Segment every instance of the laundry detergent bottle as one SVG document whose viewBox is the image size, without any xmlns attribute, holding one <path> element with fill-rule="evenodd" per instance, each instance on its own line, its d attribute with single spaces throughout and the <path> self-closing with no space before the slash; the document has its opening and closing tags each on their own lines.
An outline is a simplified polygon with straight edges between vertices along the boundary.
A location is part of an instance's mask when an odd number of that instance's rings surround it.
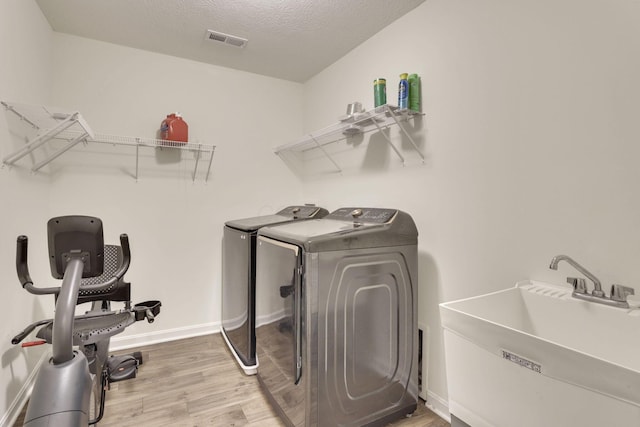
<svg viewBox="0 0 640 427">
<path fill-rule="evenodd" d="M 188 143 L 188 125 L 182 118 L 179 112 L 168 114 L 161 124 L 161 139 L 174 142 L 184 143 Z"/>
</svg>

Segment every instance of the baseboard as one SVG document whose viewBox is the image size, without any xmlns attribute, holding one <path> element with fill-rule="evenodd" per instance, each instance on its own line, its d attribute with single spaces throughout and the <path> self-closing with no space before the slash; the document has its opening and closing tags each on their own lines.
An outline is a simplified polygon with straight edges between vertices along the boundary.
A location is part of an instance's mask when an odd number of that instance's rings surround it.
<svg viewBox="0 0 640 427">
<path fill-rule="evenodd" d="M 210 323 L 166 330 L 147 332 L 141 334 L 122 336 L 116 336 L 111 339 L 110 350 L 117 351 L 135 347 L 139 347 L 193 337 L 216 333 L 220 332 L 221 328 L 220 321 Z"/>
<path fill-rule="evenodd" d="M 431 341 L 431 332 L 429 326 L 418 321 L 418 328 L 423 331 L 422 366 L 422 388 L 418 396 L 426 401 L 426 407 L 451 424 L 451 418 L 448 405 L 448 400 L 443 398 L 437 394 L 428 389 L 429 379 L 429 373 L 430 349 L 429 344 Z"/>
<path fill-rule="evenodd" d="M 427 391 L 426 407 L 451 424 L 451 418 L 450 414 L 447 400 L 432 392 L 428 390 Z"/>
<path fill-rule="evenodd" d="M 34 368 L 30 373 L 21 389 L 0 421 L 0 426 L 5 427 L 9 427 L 14 425 L 31 394 L 35 381 L 37 372 L 38 372 L 42 364 L 51 357 L 51 351 L 45 351 Z"/>
<path fill-rule="evenodd" d="M 282 319 L 287 316 L 284 309 L 283 309 L 276 312 L 266 315 L 258 315 L 256 318 L 256 328 L 266 324 L 269 324 L 281 319 Z"/>
</svg>

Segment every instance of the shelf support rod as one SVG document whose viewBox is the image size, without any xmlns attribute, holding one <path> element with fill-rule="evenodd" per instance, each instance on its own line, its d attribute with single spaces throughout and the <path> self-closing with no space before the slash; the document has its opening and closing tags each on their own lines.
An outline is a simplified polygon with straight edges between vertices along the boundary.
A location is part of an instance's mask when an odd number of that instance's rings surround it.
<svg viewBox="0 0 640 427">
<path fill-rule="evenodd" d="M 33 166 L 32 173 L 37 171 L 73 147 L 79 143 L 85 140 L 90 135 L 86 132 L 72 140 L 66 145 L 39 163 Z"/>
<path fill-rule="evenodd" d="M 139 149 L 140 143 L 141 142 L 137 141 L 136 146 L 136 159 L 135 178 L 136 182 L 138 182 L 138 178 L 139 162 Z"/>
<path fill-rule="evenodd" d="M 70 127 L 76 122 L 78 113 L 75 113 L 70 115 L 54 127 L 40 135 L 37 136 L 22 148 L 4 158 L 2 163 L 11 165 L 44 144 L 49 140 L 53 138 L 58 134 Z"/>
<path fill-rule="evenodd" d="M 408 139 L 412 145 L 414 149 L 418 154 L 421 157 L 422 163 L 425 163 L 425 157 L 422 153 L 417 145 L 411 136 L 400 122 L 397 117 L 391 109 L 387 109 L 390 115 L 401 130 Z"/>
<path fill-rule="evenodd" d="M 382 129 L 377 121 L 374 121 L 375 125 L 385 138 L 387 142 L 395 152 L 400 159 L 404 167 L 405 163 L 405 159 L 391 140 L 390 136 Z"/>
<path fill-rule="evenodd" d="M 29 125 L 35 129 L 40 129 L 39 127 L 25 116 L 19 112 L 11 105 L 3 101 L 0 101 L 0 103 L 4 106 L 6 110 L 10 111 L 17 116 L 23 121 L 24 121 L 29 124 Z"/>
<path fill-rule="evenodd" d="M 212 164 L 212 162 L 214 154 L 214 148 L 212 148 L 211 152 L 208 166 L 205 178 L 205 183 L 209 181 L 208 180 L 209 177 Z"/>
<path fill-rule="evenodd" d="M 196 156 L 193 174 L 192 178 L 192 182 L 196 183 L 195 182 L 197 170 L 198 165 L 201 153 L 201 144 L 198 144 L 198 147 L 196 152 Z"/>
<path fill-rule="evenodd" d="M 315 137 L 311 134 L 310 133 L 310 138 L 314 141 L 317 146 L 324 154 L 333 164 L 336 168 L 338 172 L 342 172 L 342 170 L 339 166 L 334 160 L 327 152 Z"/>
</svg>

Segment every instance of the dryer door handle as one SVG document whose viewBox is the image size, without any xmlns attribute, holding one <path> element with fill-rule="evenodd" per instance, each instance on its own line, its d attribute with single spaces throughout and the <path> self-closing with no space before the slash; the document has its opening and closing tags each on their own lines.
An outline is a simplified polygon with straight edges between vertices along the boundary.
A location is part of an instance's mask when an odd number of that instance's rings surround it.
<svg viewBox="0 0 640 427">
<path fill-rule="evenodd" d="M 302 325 L 303 321 L 302 316 L 302 274 L 301 259 L 298 255 L 297 264 L 293 274 L 294 278 L 293 283 L 294 291 L 293 289 L 294 307 L 293 313 L 294 331 L 294 363 L 295 367 L 294 384 L 298 384 L 300 382 L 302 375 Z"/>
<path fill-rule="evenodd" d="M 295 284 L 290 284 L 292 285 L 284 285 L 279 287 L 280 297 L 284 299 L 288 297 L 295 292 Z"/>
</svg>

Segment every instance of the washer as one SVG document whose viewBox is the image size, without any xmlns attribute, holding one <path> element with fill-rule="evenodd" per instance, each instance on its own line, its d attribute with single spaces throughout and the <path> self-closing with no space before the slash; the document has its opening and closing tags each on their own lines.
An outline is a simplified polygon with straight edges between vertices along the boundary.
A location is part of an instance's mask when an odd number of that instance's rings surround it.
<svg viewBox="0 0 640 427">
<path fill-rule="evenodd" d="M 222 334 L 227 344 L 240 366 L 248 376 L 255 374 L 258 363 L 256 357 L 255 338 L 256 306 L 255 295 L 256 237 L 258 229 L 264 226 L 325 217 L 329 212 L 325 209 L 311 205 L 287 207 L 273 215 L 260 216 L 229 221 L 225 223 L 223 236 L 222 287 Z"/>
<path fill-rule="evenodd" d="M 261 228 L 258 233 L 256 284 L 256 296 L 268 316 L 256 330 L 259 357 L 258 380 L 270 401 L 288 426 L 379 426 L 414 412 L 417 407 L 418 384 L 417 271 L 417 228 L 409 214 L 393 209 L 364 208 L 340 208 L 322 219 Z"/>
</svg>

